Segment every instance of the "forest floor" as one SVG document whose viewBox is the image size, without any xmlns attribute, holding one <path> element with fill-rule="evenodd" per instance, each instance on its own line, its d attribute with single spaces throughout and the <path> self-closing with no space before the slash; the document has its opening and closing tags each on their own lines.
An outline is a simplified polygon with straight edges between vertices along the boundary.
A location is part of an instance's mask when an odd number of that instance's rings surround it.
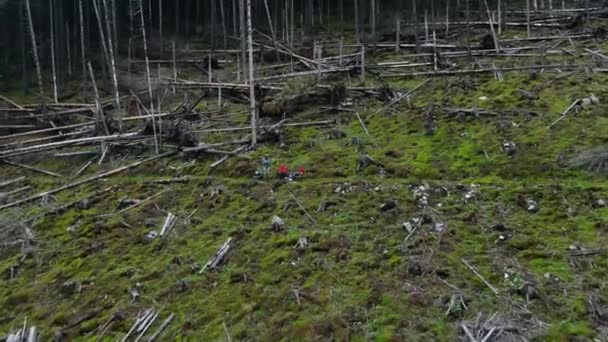
<svg viewBox="0 0 608 342">
<path fill-rule="evenodd" d="M 379 78 L 370 72 L 365 86 L 386 85 L 397 92 L 421 86 L 409 98 L 390 107 L 375 97 L 357 97 L 352 100 L 370 134 L 351 111 L 331 112 L 312 102 L 289 114 L 291 122 L 335 119 L 335 127 L 283 127 L 284 144 L 265 143 L 212 169 L 216 156 L 205 155 L 193 160 L 174 155 L 105 179 L 61 192 L 50 198 L 0 212 L 0 221 L 9 224 L 109 188 L 87 203 L 38 220 L 31 226 L 38 243 L 25 255 L 9 248 L 0 257 L 0 333 L 7 333 L 27 322 L 40 328 L 46 341 L 60 331 L 74 340 L 96 339 L 105 323 L 114 318 L 103 339 L 114 340 L 125 335 L 143 309 L 153 308 L 160 313 L 150 330 L 154 330 L 173 312 L 175 317 L 160 339 L 220 341 L 228 339 L 257 341 L 326 340 L 426 341 L 466 339 L 466 333 L 484 335 L 502 332 L 490 340 L 512 337 L 547 340 L 606 340 L 608 336 L 608 278 L 606 252 L 608 241 L 608 181 L 605 174 L 576 167 L 569 161 L 581 153 L 608 145 L 608 76 L 605 72 L 505 71 L 499 80 L 492 73 L 444 77 Z M 72 180 L 31 173 L 10 165 L 0 165 L 1 181 L 23 176 L 32 193 L 55 188 Z M 91 157 L 54 158 L 28 155 L 28 164 L 63 175 L 73 173 Z M 253 178 L 263 156 L 271 156 L 273 173 L 282 162 L 291 168 L 304 167 L 307 175 L 295 181 Z M 137 161 L 137 150 L 113 146 L 102 164 L 93 163 L 82 178 Z M 230 237 L 232 247 L 218 268 L 197 272 Z M 177 225 L 166 238 L 147 239 L 148 232 L 161 228 L 168 212 L 177 216 Z M 581 107 L 547 129 L 574 100 L 588 98 L 593 94 L 600 102 Z M 156 194 L 151 201 L 120 214 L 117 208 L 124 199 L 142 200 Z M 448 115 L 451 107 L 485 109 L 494 115 Z M 200 141 L 211 142 L 246 133 L 200 133 Z M 358 160 L 364 153 L 383 164 L 357 171 Z M 590 56 L 545 56 L 547 63 L 568 59 L 588 64 Z M 369 64 L 394 59 L 394 52 L 369 54 Z M 247 103 L 229 103 L 225 112 L 247 112 Z M 201 111 L 217 106 L 212 96 L 196 106 Z M 35 102 L 14 92 L 4 94 L 22 103 Z M 271 228 L 274 215 L 285 221 L 281 230 Z M 183 177 L 187 182 L 164 184 L 157 181 Z M 505 142 L 514 142 L 517 152 L 507 154 Z M 245 113 L 235 123 L 248 124 Z M 608 51 L 608 44 L 600 42 L 599 51 Z M 575 41 L 577 53 L 587 46 Z M 181 103 L 178 95 L 166 107 Z M 189 77 L 184 67 L 179 77 Z M 476 61 L 489 64 L 482 55 Z M 150 155 L 152 146 L 142 147 Z"/>
</svg>

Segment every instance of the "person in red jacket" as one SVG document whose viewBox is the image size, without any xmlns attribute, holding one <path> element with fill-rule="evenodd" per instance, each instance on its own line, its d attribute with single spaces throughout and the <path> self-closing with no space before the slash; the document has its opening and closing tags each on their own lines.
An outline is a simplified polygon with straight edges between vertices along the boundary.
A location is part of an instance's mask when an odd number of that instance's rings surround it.
<svg viewBox="0 0 608 342">
<path fill-rule="evenodd" d="M 284 178 L 289 176 L 289 171 L 286 165 L 285 164 L 281 164 L 279 168 L 278 175 L 279 177 Z"/>
</svg>

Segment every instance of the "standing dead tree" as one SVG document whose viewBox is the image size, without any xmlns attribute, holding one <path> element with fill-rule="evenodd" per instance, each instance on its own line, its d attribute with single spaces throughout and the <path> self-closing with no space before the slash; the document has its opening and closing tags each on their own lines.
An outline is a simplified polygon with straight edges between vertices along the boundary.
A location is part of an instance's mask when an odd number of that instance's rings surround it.
<svg viewBox="0 0 608 342">
<path fill-rule="evenodd" d="M 40 97 L 43 98 L 44 96 L 42 77 L 40 63 L 39 61 L 37 45 L 35 33 L 34 26 L 32 18 L 32 13 L 30 4 L 30 0 L 25 1 L 29 27 L 31 41 L 32 43 L 32 49 L 35 63 L 36 67 L 37 77 Z"/>
<path fill-rule="evenodd" d="M 255 148 L 257 141 L 257 109 L 255 95 L 255 88 L 254 67 L 253 54 L 252 21 L 251 0 L 247 0 L 247 29 L 248 33 L 249 67 L 249 87 L 251 119 L 251 144 L 252 148 Z"/>
</svg>

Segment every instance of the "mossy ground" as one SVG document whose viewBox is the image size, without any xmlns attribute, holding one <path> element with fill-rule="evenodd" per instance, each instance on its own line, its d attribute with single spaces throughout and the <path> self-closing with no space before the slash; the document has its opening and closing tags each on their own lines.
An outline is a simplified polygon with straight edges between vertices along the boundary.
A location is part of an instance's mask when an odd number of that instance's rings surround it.
<svg viewBox="0 0 608 342">
<path fill-rule="evenodd" d="M 477 313 L 531 316 L 549 324 L 540 334 L 542 340 L 587 340 L 600 335 L 602 328 L 588 312 L 587 294 L 598 294 L 608 305 L 608 264 L 604 256 L 568 257 L 569 246 L 602 249 L 608 241 L 608 208 L 594 208 L 589 196 L 608 199 L 608 182 L 605 176 L 571 168 L 557 158 L 562 152 L 567 158 L 588 148 L 605 144 L 608 139 L 608 76 L 578 72 L 557 80 L 554 73 L 508 72 L 500 82 L 492 76 L 473 76 L 473 87 L 462 87 L 462 77 L 432 79 L 414 94 L 410 103 L 379 111 L 385 105 L 370 98 L 356 105 L 371 134 L 367 136 L 353 113 L 339 113 L 336 122 L 347 138 L 331 140 L 324 128 L 286 128 L 286 148 L 266 143 L 250 153 L 250 159 L 234 157 L 211 171 L 212 156 L 190 161 L 174 157 L 58 194 L 51 205 L 59 205 L 111 186 L 116 187 L 85 210 L 74 208 L 36 223 L 35 230 L 39 242 L 35 253 L 21 262 L 19 254 L 7 253 L 0 260 L 0 332 L 20 325 L 24 318 L 41 328 L 46 338 L 93 309 L 106 307 L 102 312 L 67 332 L 76 340 L 95 339 L 93 331 L 119 309 L 127 318 L 111 328 L 107 341 L 123 335 L 133 323 L 139 310 L 155 306 L 163 318 L 173 311 L 177 317 L 164 334 L 180 340 L 225 340 L 224 323 L 233 339 L 269 341 L 282 340 L 424 341 L 457 339 L 459 320 L 476 318 Z M 426 135 L 424 110 L 431 102 L 438 107 L 476 107 L 509 114 L 460 120 L 437 113 L 437 129 L 433 135 Z M 280 163 L 307 169 L 306 178 L 291 183 L 251 179 L 261 157 L 270 154 L 275 167 Z M 200 275 L 193 272 L 192 265 L 206 263 L 229 236 L 234 238 L 233 249 L 219 269 Z M 563 120 L 551 130 L 546 129 L 574 99 L 596 94 L 601 102 Z M 84 157 L 65 160 L 41 159 L 34 165 L 68 175 L 89 159 Z M 145 234 L 160 227 L 168 210 L 181 219 L 168 239 L 146 242 Z M 99 216 L 113 212 L 122 197 L 142 199 L 171 187 L 149 204 L 108 218 Z M 439 233 L 426 223 L 406 241 L 402 222 L 425 215 L 447 226 Z M 505 272 L 534 281 L 541 295 L 528 301 L 515 291 L 518 285 L 504 278 Z M 447 299 L 456 291 L 445 282 L 461 290 L 468 309 L 446 317 Z M 68 182 L 28 173 L 27 183 L 38 192 Z M 357 173 L 357 157 L 364 151 L 385 165 L 386 176 L 375 165 Z M 128 163 L 133 157 L 121 162 L 122 155 L 110 153 L 107 163 L 90 167 L 87 175 Z M 321 119 L 327 115 L 313 104 L 293 116 L 293 121 Z M 411 188 L 428 184 L 430 208 L 421 209 Z M 36 203 L 0 214 L 25 217 L 46 210 Z M 501 293 L 496 295 L 460 261 L 466 258 Z M 192 176 L 188 184 L 158 185 L 149 181 L 178 176 Z M 68 297 L 59 290 L 67 279 L 81 283 L 82 290 Z M 425 79 L 388 80 L 390 87 L 410 89 Z M 517 204 L 520 197 L 535 199 L 540 209 L 531 213 Z M 505 139 L 516 141 L 519 151 L 510 157 L 499 148 Z M 287 223 L 284 232 L 270 230 L 271 216 L 278 215 Z M 19 168 L 1 165 L 2 180 L 24 173 Z M 502 241 L 491 227 L 500 222 L 509 230 L 509 239 Z M 398 210 L 383 214 L 378 206 L 390 199 L 398 202 Z M 463 186 L 479 185 L 476 197 L 465 202 Z M 140 283 L 142 296 L 134 303 L 128 291 Z M 304 251 L 293 248 L 300 237 L 308 237 L 309 245 Z M 205 141 L 225 140 L 227 136 L 214 133 L 200 136 Z M 223 186 L 227 190 L 213 199 L 207 195 L 212 187 Z M 354 191 L 340 195 L 333 190 L 348 182 Z M 517 89 L 537 92 L 538 100 L 525 99 Z M 294 195 L 316 221 L 315 225 L 293 201 Z M 321 200 L 335 203 L 327 211 L 316 212 Z M 20 265 L 15 279 L 7 279 L 12 265 Z M 422 274 L 407 269 L 413 262 L 421 264 Z M 352 137 L 360 137 L 364 146 L 352 144 Z M 229 110 L 246 110 L 244 105 L 234 104 Z M 214 107 L 211 99 L 198 109 Z M 177 285 L 180 280 L 187 284 L 185 291 Z M 368 84 L 378 84 L 378 79 L 370 77 Z"/>
</svg>

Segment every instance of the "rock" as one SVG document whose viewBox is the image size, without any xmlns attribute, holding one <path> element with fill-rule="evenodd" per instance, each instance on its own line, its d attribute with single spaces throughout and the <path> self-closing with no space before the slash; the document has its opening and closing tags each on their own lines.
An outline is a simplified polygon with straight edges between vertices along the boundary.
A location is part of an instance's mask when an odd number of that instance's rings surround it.
<svg viewBox="0 0 608 342">
<path fill-rule="evenodd" d="M 536 299 L 540 297 L 540 293 L 535 284 L 529 281 L 524 281 L 523 285 L 518 290 L 519 293 L 524 296 L 529 300 L 532 299 Z"/>
<path fill-rule="evenodd" d="M 351 142 L 351 143 L 353 146 L 357 146 L 362 147 L 364 145 L 364 141 L 361 138 L 357 137 L 352 137 Z"/>
<path fill-rule="evenodd" d="M 77 208 L 80 210 L 85 210 L 89 208 L 91 204 L 91 201 L 88 199 L 83 199 L 77 204 Z"/>
<path fill-rule="evenodd" d="M 153 230 L 153 231 L 148 232 L 145 237 L 147 239 L 145 240 L 151 241 L 155 239 L 159 236 L 159 234 L 158 232 Z"/>
<path fill-rule="evenodd" d="M 330 140 L 334 140 L 341 139 L 346 137 L 346 133 L 340 130 L 335 129 L 328 131 L 328 137 Z"/>
<path fill-rule="evenodd" d="M 183 279 L 181 279 L 176 281 L 176 285 L 175 286 L 176 292 L 181 293 L 185 292 L 188 290 L 189 286 L 187 281 Z"/>
<path fill-rule="evenodd" d="M 412 275 L 413 276 L 419 276 L 423 274 L 423 268 L 420 261 L 416 258 L 410 258 L 408 261 L 408 265 L 407 270 L 408 274 Z"/>
<path fill-rule="evenodd" d="M 583 107 L 587 107 L 592 105 L 599 104 L 599 99 L 593 94 L 589 95 L 591 96 L 582 99 L 581 102 L 581 106 Z"/>
<path fill-rule="evenodd" d="M 183 258 L 181 256 L 177 255 L 172 259 L 171 263 L 175 265 L 180 266 L 183 264 Z"/>
<path fill-rule="evenodd" d="M 61 287 L 60 292 L 64 297 L 69 297 L 71 296 L 79 289 L 80 285 L 78 282 L 71 280 L 67 280 L 69 281 L 64 282 Z"/>
<path fill-rule="evenodd" d="M 295 249 L 299 249 L 300 250 L 305 249 L 308 244 L 308 240 L 307 237 L 300 237 L 298 240 L 298 241 L 294 247 Z"/>
<path fill-rule="evenodd" d="M 532 212 L 538 212 L 539 209 L 538 206 L 537 202 L 531 199 L 528 199 L 527 202 L 527 211 Z"/>
<path fill-rule="evenodd" d="M 515 143 L 515 142 L 508 140 L 503 141 L 503 142 L 501 146 L 501 150 L 505 153 L 510 156 L 514 155 L 517 151 L 517 147 Z"/>
<path fill-rule="evenodd" d="M 397 202 L 393 200 L 389 200 L 380 206 L 380 211 L 385 212 L 387 212 L 397 208 Z"/>
<path fill-rule="evenodd" d="M 491 229 L 497 231 L 501 232 L 505 232 L 508 231 L 507 227 L 502 223 L 496 223 L 491 226 Z"/>
<path fill-rule="evenodd" d="M 320 203 L 318 209 L 317 207 L 317 212 L 326 212 L 329 207 L 337 205 L 337 203 L 335 202 L 322 200 Z"/>
<path fill-rule="evenodd" d="M 277 232 L 283 230 L 285 225 L 284 221 L 279 216 L 275 215 L 274 217 L 273 215 L 271 226 L 272 230 L 277 231 Z"/>
<path fill-rule="evenodd" d="M 375 166 L 384 167 L 384 165 L 383 164 L 378 162 L 368 155 L 366 154 L 364 155 L 359 156 L 356 171 L 360 171 L 370 166 Z"/>
<path fill-rule="evenodd" d="M 531 92 L 521 89 L 517 89 L 517 90 L 523 99 L 532 100 L 536 100 L 538 97 L 535 93 Z"/>
<path fill-rule="evenodd" d="M 142 285 L 141 283 L 136 283 L 134 287 L 129 290 L 133 301 L 137 301 L 141 296 L 140 291 L 141 293 Z"/>
<path fill-rule="evenodd" d="M 435 222 L 433 225 L 433 229 L 437 232 L 442 232 L 446 230 L 447 226 L 447 224 L 438 222 Z"/>
<path fill-rule="evenodd" d="M 198 273 L 201 269 L 201 268 L 200 264 L 195 262 L 196 263 L 194 263 L 190 266 L 192 273 Z"/>
<path fill-rule="evenodd" d="M 285 212 L 292 208 L 297 208 L 299 207 L 296 201 L 292 199 L 290 199 L 286 201 L 283 206 L 283 211 L 285 211 Z"/>
<path fill-rule="evenodd" d="M 117 206 L 117 208 L 118 210 L 126 208 L 133 205 L 141 203 L 140 202 L 140 200 L 127 198 L 122 198 L 119 202 Z"/>
</svg>

